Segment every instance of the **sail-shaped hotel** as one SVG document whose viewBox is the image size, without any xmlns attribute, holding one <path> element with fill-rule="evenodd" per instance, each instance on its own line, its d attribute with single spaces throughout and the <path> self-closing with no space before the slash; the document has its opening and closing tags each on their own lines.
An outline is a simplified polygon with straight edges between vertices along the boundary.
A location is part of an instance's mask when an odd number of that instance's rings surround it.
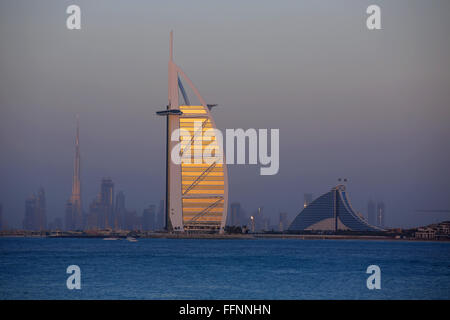
<svg viewBox="0 0 450 320">
<path fill-rule="evenodd" d="M 196 155 L 200 149 L 202 153 L 206 148 L 214 148 L 218 154 L 223 154 L 222 146 L 217 140 L 214 134 L 210 135 L 211 130 L 216 128 L 211 112 L 214 105 L 207 104 L 193 83 L 173 60 L 173 32 L 170 36 L 170 57 L 168 67 L 168 104 L 165 110 L 156 113 L 167 117 L 166 155 L 166 227 L 169 232 L 196 232 L 223 233 L 227 217 L 228 185 L 227 168 L 224 161 L 207 161 L 202 156 L 200 160 Z M 179 155 L 186 157 L 188 154 L 192 161 L 184 161 L 180 163 L 172 161 L 171 156 L 172 151 L 180 142 L 171 140 L 172 133 L 177 129 L 181 129 L 180 138 L 184 143 Z M 191 105 L 188 95 L 182 83 L 185 82 L 199 101 L 199 105 Z M 208 138 L 203 136 L 208 130 Z"/>
</svg>

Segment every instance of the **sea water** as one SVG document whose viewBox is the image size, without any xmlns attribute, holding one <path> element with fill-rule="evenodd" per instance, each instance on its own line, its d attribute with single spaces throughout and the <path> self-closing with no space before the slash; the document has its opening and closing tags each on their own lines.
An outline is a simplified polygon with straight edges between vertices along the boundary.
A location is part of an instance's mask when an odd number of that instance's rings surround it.
<svg viewBox="0 0 450 320">
<path fill-rule="evenodd" d="M 139 239 L 138 243 L 124 240 L 106 241 L 101 239 L 65 238 L 0 238 L 0 299 L 450 299 L 450 243 L 407 241 L 320 240 L 272 239 L 243 240 L 187 239 Z M 68 265 L 78 265 L 81 271 L 81 290 L 69 290 L 65 284 L 69 276 L 66 272 Z M 369 290 L 366 283 L 369 276 L 366 272 L 369 265 L 379 265 L 381 274 L 381 289 Z"/>
</svg>

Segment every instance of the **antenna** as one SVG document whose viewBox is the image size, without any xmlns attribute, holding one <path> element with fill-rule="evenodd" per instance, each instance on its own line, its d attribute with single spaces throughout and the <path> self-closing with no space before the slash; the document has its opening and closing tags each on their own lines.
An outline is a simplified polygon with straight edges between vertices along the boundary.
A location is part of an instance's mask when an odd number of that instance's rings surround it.
<svg viewBox="0 0 450 320">
<path fill-rule="evenodd" d="M 173 61 L 173 30 L 171 30 L 170 33 L 170 61 Z"/>
<path fill-rule="evenodd" d="M 80 144 L 79 143 L 79 114 L 77 114 L 76 117 L 77 128 L 76 131 L 76 145 Z"/>
</svg>

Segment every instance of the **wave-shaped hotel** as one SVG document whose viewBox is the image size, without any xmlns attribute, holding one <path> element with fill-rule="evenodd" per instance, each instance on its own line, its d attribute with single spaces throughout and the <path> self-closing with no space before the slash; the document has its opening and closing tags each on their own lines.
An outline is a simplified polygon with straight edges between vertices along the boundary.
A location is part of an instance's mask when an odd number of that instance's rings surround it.
<svg viewBox="0 0 450 320">
<path fill-rule="evenodd" d="M 195 159 L 197 150 L 201 149 L 201 155 L 206 148 L 212 148 L 223 154 L 222 146 L 218 144 L 215 135 L 210 131 L 216 127 L 210 111 L 215 105 L 207 104 L 197 89 L 181 68 L 174 63 L 173 56 L 173 35 L 171 31 L 170 42 L 170 56 L 168 68 L 169 88 L 168 97 L 170 102 L 165 110 L 156 113 L 167 117 L 166 172 L 166 210 L 166 227 L 169 232 L 223 232 L 226 223 L 228 195 L 227 165 L 214 161 L 206 164 L 207 159 Z M 179 153 L 184 159 L 189 154 L 192 161 L 184 161 L 178 164 L 171 160 L 171 152 L 181 141 L 171 141 L 171 134 L 178 129 L 185 129 L 180 131 L 180 140 L 188 143 L 183 145 Z M 191 105 L 188 95 L 183 85 L 182 79 L 189 86 L 199 101 L 200 105 Z M 206 139 L 204 134 L 208 129 L 208 136 Z"/>
<path fill-rule="evenodd" d="M 360 214 L 353 209 L 349 201 L 345 186 L 343 185 L 338 185 L 328 192 L 316 199 L 302 210 L 293 221 L 288 229 L 290 232 L 307 231 L 341 231 L 339 230 L 370 232 L 383 231 L 383 229 L 377 227 L 369 224 Z"/>
</svg>

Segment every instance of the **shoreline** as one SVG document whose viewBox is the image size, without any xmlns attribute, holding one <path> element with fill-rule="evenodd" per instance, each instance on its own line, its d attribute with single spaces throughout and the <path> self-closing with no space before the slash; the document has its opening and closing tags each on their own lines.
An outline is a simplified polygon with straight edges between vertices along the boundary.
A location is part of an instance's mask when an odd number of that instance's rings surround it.
<svg viewBox="0 0 450 320">
<path fill-rule="evenodd" d="M 225 234 L 221 235 L 217 234 L 186 234 L 164 233 L 151 233 L 147 234 L 134 234 L 132 236 L 138 239 L 192 239 L 215 240 L 251 240 L 272 239 L 295 240 L 357 240 L 390 241 L 409 241 L 432 242 L 449 242 L 449 240 L 435 239 L 418 239 L 410 237 L 399 237 L 384 235 L 333 235 L 329 234 L 325 235 L 321 234 L 261 234 L 257 233 L 251 234 Z M 59 238 L 102 239 L 115 238 L 125 240 L 129 234 L 117 234 L 113 233 L 109 234 L 105 233 L 85 234 L 58 234 L 44 235 L 36 234 L 5 233 L 0 234 L 0 238 Z"/>
</svg>

